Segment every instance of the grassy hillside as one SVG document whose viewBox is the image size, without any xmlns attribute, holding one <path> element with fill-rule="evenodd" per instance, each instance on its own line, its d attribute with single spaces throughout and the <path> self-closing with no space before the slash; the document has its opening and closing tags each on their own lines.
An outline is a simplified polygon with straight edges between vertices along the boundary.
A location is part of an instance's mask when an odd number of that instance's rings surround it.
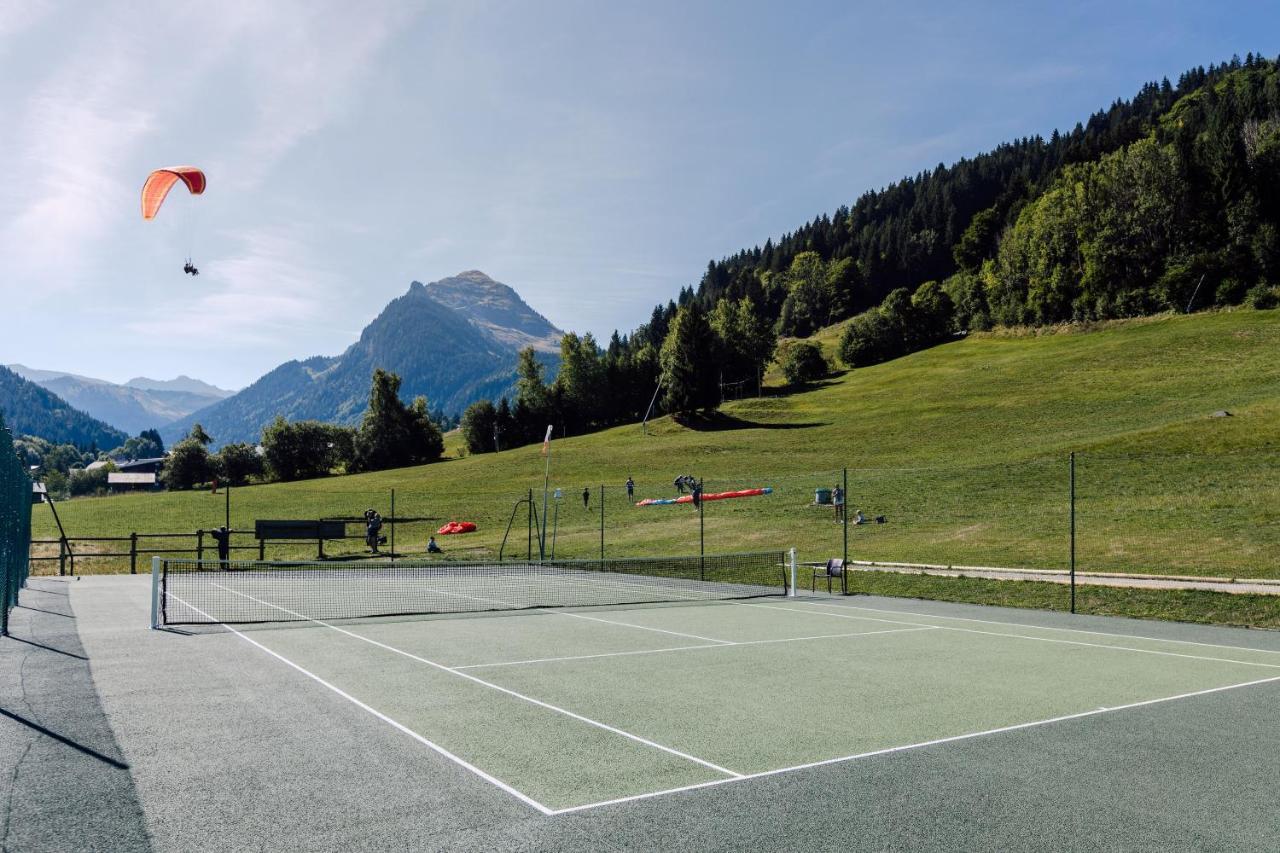
<svg viewBox="0 0 1280 853">
<path fill-rule="evenodd" d="M 1068 562 L 1068 453 L 1077 451 L 1077 555 L 1081 569 L 1280 578 L 1280 331 L 1280 311 L 1241 311 L 1119 322 L 1095 329 L 974 336 L 880 366 L 839 375 L 810 390 L 730 403 L 712 420 L 683 427 L 666 418 L 650 424 L 647 435 L 634 425 L 552 443 L 551 485 L 565 491 L 558 515 L 557 556 L 593 556 L 599 552 L 599 485 L 606 487 L 605 542 L 608 555 L 698 552 L 699 518 L 689 507 L 636 508 L 627 505 L 621 485 L 630 474 L 638 484 L 636 498 L 670 495 L 672 477 L 683 472 L 706 478 L 708 490 L 772 485 L 773 496 L 708 504 L 704 523 L 707 552 L 797 547 L 805 560 L 840 555 L 842 529 L 827 508 L 811 507 L 815 487 L 833 485 L 848 465 L 851 509 L 888 517 L 888 524 L 848 528 L 851 558 L 1061 568 Z M 232 497 L 232 527 L 249 530 L 257 518 L 356 516 L 371 505 L 389 516 L 391 489 L 396 489 L 397 515 L 433 518 L 399 529 L 398 549 L 421 554 L 428 531 L 451 519 L 477 521 L 479 533 L 441 539 L 449 557 L 496 556 L 513 503 L 530 489 L 541 492 L 544 460 L 535 446 L 398 471 L 238 489 Z M 224 498 L 203 493 L 173 493 L 76 500 L 60 506 L 69 536 L 188 531 L 221 523 Z M 523 509 L 506 553 L 526 547 Z M 48 510 L 36 510 L 37 537 L 54 534 Z M 303 556 L 313 549 L 274 546 L 268 554 Z M 582 505 L 583 486 L 592 490 L 589 508 Z"/>
</svg>

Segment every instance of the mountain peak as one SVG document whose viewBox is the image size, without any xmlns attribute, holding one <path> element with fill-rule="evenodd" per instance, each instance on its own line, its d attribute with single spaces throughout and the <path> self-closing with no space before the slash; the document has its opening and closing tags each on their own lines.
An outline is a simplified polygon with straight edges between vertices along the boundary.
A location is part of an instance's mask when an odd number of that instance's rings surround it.
<svg viewBox="0 0 1280 853">
<path fill-rule="evenodd" d="M 410 293 L 420 292 L 439 303 L 460 313 L 489 338 L 503 345 L 518 349 L 529 346 L 541 352 L 558 353 L 562 332 L 527 304 L 513 288 L 492 278 L 482 271 L 472 269 L 425 285 L 414 281 Z"/>
</svg>

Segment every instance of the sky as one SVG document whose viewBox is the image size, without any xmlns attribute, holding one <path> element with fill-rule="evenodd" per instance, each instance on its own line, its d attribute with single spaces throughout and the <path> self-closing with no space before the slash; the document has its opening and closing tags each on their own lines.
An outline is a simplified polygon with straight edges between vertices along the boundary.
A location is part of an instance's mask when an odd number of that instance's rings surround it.
<svg viewBox="0 0 1280 853">
<path fill-rule="evenodd" d="M 194 377 L 235 390 L 289 359 L 338 354 L 407 286 L 477 268 L 512 287 L 559 328 L 607 336 L 646 321 L 653 306 L 696 284 L 708 261 L 763 242 L 903 176 L 990 149 L 1004 141 L 1070 127 L 1150 81 L 1248 53 L 1279 54 L 1280 5 L 1270 2 L 816 2 L 558 0 L 430 2 L 245 0 L 88 3 L 0 0 L 0 361 L 109 379 Z M 155 221 L 142 221 L 138 193 L 150 170 L 184 163 L 205 169 L 209 189 L 197 198 L 177 187 Z M 195 278 L 181 272 L 188 255 L 202 272 Z"/>
</svg>

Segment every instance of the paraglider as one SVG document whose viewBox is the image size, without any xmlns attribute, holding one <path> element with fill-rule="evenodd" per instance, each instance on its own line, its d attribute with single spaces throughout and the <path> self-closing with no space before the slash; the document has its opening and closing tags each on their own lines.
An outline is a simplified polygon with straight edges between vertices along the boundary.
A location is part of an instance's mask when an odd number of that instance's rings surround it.
<svg viewBox="0 0 1280 853">
<path fill-rule="evenodd" d="M 184 183 L 192 195 L 199 195 L 204 192 L 206 185 L 206 178 L 202 170 L 193 166 L 165 167 L 154 171 L 147 178 L 142 189 L 141 200 L 142 216 L 145 221 L 155 218 L 171 189 L 179 181 Z M 188 256 L 183 267 L 184 273 L 195 276 L 199 276 L 199 270 Z"/>
<path fill-rule="evenodd" d="M 702 502 L 768 495 L 774 491 L 771 487 L 749 489 L 699 495 Z M 636 507 L 673 505 L 682 504 L 694 504 L 694 495 L 685 495 L 677 498 L 647 499 L 635 503 Z"/>
</svg>

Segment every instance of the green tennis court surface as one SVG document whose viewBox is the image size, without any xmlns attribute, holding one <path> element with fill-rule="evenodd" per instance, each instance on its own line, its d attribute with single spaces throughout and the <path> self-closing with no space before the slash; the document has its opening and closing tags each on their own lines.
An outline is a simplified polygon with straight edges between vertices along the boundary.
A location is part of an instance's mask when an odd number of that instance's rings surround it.
<svg viewBox="0 0 1280 853">
<path fill-rule="evenodd" d="M 1273 849 L 1280 827 L 1269 801 L 1280 778 L 1273 734 L 1280 723 L 1280 637 L 1267 633 L 861 597 L 808 596 L 225 626 L 207 625 L 148 630 L 150 588 L 138 578 L 107 577 L 55 583 L 69 598 L 102 709 L 133 787 L 153 849 L 743 849 L 1100 849 L 1166 847 Z"/>
<path fill-rule="evenodd" d="M 344 624 L 313 621 L 305 629 L 254 631 L 240 635 L 267 664 L 290 668 L 280 674 L 294 689 L 326 692 L 323 701 L 354 703 L 541 812 L 553 813 L 698 787 L 745 782 L 754 777 L 922 745 L 1121 709 L 1280 679 L 1280 653 L 890 613 L 832 600 L 782 598 L 762 601 L 548 611 L 504 616 Z"/>
</svg>

